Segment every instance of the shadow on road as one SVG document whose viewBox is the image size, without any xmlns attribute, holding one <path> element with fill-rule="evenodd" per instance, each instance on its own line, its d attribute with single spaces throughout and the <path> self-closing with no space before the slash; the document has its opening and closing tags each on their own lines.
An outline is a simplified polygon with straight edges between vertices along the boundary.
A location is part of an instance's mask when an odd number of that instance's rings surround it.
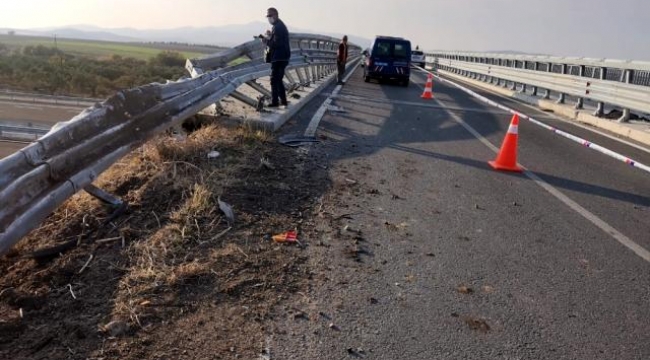
<svg viewBox="0 0 650 360">
<path fill-rule="evenodd" d="M 394 102 L 405 101 L 412 102 L 419 101 L 418 94 L 420 88 L 412 85 L 409 89 L 390 84 L 364 83 L 360 72 L 356 72 L 342 90 L 341 95 L 335 102 L 343 108 L 341 112 L 329 112 L 339 121 L 322 121 L 320 128 L 323 132 L 335 138 L 339 151 L 332 155 L 332 159 L 356 158 L 374 154 L 387 148 L 444 161 L 448 161 L 483 170 L 493 171 L 486 162 L 466 158 L 431 152 L 410 145 L 443 142 L 474 141 L 475 137 L 456 122 L 449 121 L 449 110 L 410 106 Z M 482 135 L 487 137 L 496 133 L 505 133 L 508 125 L 505 120 L 509 116 L 489 111 L 483 103 L 468 96 L 460 90 L 443 84 L 435 84 L 435 97 L 443 104 L 452 103 L 457 107 L 487 110 L 481 115 L 480 126 L 475 128 Z M 558 188 L 625 202 L 639 206 L 650 207 L 650 197 L 542 173 L 535 173 L 545 181 Z M 354 109 L 348 112 L 344 109 L 352 103 L 346 103 L 345 96 L 365 97 L 375 100 L 361 103 L 357 100 L 353 103 Z M 519 174 L 509 174 L 513 176 L 523 176 Z"/>
</svg>

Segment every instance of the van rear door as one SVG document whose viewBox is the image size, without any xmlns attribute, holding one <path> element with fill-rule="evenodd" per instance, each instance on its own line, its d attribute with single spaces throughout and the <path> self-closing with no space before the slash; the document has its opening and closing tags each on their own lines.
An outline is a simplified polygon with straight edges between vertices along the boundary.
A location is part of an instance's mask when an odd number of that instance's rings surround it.
<svg viewBox="0 0 650 360">
<path fill-rule="evenodd" d="M 408 77 L 410 73 L 410 52 L 411 54 L 410 42 L 404 40 L 388 39 L 377 39 L 374 46 L 372 56 L 372 71 L 384 77 L 397 78 Z"/>
<path fill-rule="evenodd" d="M 410 74 L 411 48 L 409 41 L 395 41 L 393 49 L 393 58 L 394 60 L 393 65 L 398 73 L 402 75 L 408 76 Z"/>
</svg>

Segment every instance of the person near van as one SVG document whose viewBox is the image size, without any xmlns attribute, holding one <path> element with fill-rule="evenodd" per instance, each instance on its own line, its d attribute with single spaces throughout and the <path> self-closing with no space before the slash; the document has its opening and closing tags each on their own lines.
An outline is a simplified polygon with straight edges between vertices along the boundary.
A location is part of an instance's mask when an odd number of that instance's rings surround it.
<svg viewBox="0 0 650 360">
<path fill-rule="evenodd" d="M 280 20 L 278 10 L 272 7 L 267 10 L 267 18 L 272 27 L 270 36 L 266 40 L 267 49 L 268 53 L 267 57 L 267 61 L 271 63 L 271 79 L 272 97 L 270 107 L 276 107 L 289 105 L 286 98 L 286 90 L 284 86 L 283 80 L 291 55 L 290 42 L 288 29 L 282 20 Z"/>
<path fill-rule="evenodd" d="M 337 53 L 337 59 L 338 81 L 339 86 L 344 84 L 343 78 L 345 73 L 346 64 L 348 57 L 348 45 L 347 47 L 348 38 L 346 34 L 342 39 L 341 43 L 339 45 Z"/>
</svg>

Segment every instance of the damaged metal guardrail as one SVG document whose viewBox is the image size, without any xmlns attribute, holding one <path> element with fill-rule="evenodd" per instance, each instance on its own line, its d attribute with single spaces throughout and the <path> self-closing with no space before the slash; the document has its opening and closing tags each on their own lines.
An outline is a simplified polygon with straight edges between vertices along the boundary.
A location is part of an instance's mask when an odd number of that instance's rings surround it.
<svg viewBox="0 0 650 360">
<path fill-rule="evenodd" d="M 605 103 L 623 108 L 623 114 L 619 121 L 627 121 L 630 117 L 630 112 L 634 111 L 643 114 L 650 114 L 650 62 L 579 58 L 571 58 L 544 56 L 455 52 L 436 52 L 426 54 L 428 64 L 433 65 L 434 70 L 445 71 L 494 84 L 506 86 L 515 91 L 521 86 L 520 90 L 525 93 L 530 89 L 533 96 L 538 96 L 538 89 L 546 89 L 542 97 L 548 99 L 551 91 L 558 92 L 557 103 L 564 103 L 567 95 L 573 96 L 578 99 L 575 105 L 576 109 L 582 109 L 585 98 L 598 102 L 598 107 L 594 115 L 602 117 Z"/>
<path fill-rule="evenodd" d="M 87 109 L 71 120 L 57 125 L 46 135 L 18 152 L 0 160 L 0 254 L 4 253 L 23 237 L 40 224 L 63 202 L 82 189 L 112 205 L 120 205 L 119 201 L 91 185 L 96 178 L 118 160 L 156 135 L 194 115 L 203 109 L 234 93 L 239 86 L 246 83 L 253 84 L 255 79 L 270 75 L 270 66 L 262 61 L 263 44 L 257 39 L 213 56 L 187 61 L 187 68 L 194 78 L 161 84 L 155 83 L 123 91 Z M 333 73 L 336 69 L 336 48 L 340 40 L 326 36 L 302 34 L 291 34 L 292 56 L 287 69 L 296 72 L 299 82 L 288 76 L 289 85 L 303 86 Z M 360 55 L 360 47 L 350 45 L 350 58 Z M 234 66 L 228 66 L 232 61 L 242 57 L 249 58 L 247 62 Z M 263 94 L 269 91 L 260 86 L 251 85 Z"/>
</svg>

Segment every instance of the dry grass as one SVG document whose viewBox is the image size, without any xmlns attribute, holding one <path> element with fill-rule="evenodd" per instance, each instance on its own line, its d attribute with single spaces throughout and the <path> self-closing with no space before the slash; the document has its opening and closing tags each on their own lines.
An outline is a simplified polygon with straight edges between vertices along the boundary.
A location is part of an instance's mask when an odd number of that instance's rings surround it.
<svg viewBox="0 0 650 360">
<path fill-rule="evenodd" d="M 179 205 L 157 215 L 157 229 L 148 233 L 142 241 L 132 242 L 126 252 L 129 260 L 128 270 L 119 283 L 112 319 L 128 320 L 131 326 L 146 327 L 147 319 L 160 316 L 160 308 L 151 308 L 150 303 L 161 304 L 172 301 L 164 294 L 189 280 L 205 277 L 214 277 L 214 269 L 236 258 L 240 260 L 249 257 L 242 248 L 232 243 L 226 243 L 223 249 L 212 249 L 206 257 L 200 252 L 204 244 L 212 245 L 211 240 L 224 232 L 227 226 L 218 208 L 217 198 L 222 195 L 225 188 L 239 181 L 235 176 L 250 167 L 244 161 L 263 148 L 274 139 L 271 133 L 256 129 L 251 124 L 240 126 L 233 130 L 215 125 L 208 125 L 193 133 L 184 141 L 161 138 L 144 147 L 102 177 L 102 186 L 124 183 L 141 183 L 140 187 L 131 188 L 126 194 L 131 203 L 142 204 L 152 192 L 146 190 L 169 186 L 179 199 Z M 207 152 L 217 150 L 223 155 L 215 161 L 207 158 Z M 132 174 L 140 174 L 138 181 L 133 181 Z"/>
<path fill-rule="evenodd" d="M 231 128 L 205 122 L 182 142 L 166 135 L 147 143 L 104 172 L 95 185 L 125 200 L 130 208 L 107 226 L 101 226 L 113 211 L 85 193 L 75 195 L 17 247 L 18 254 L 8 260 L 0 258 L 0 288 L 14 288 L 14 295 L 0 297 L 0 315 L 8 318 L 17 311 L 13 305 L 39 294 L 36 308 L 24 308 L 29 320 L 23 331 L 13 332 L 16 343 L 38 343 L 73 326 L 89 333 L 71 342 L 83 356 L 134 359 L 147 358 L 130 346 L 134 334 L 155 344 L 155 349 L 172 349 L 177 346 L 165 326 L 172 323 L 179 337 L 196 327 L 195 318 L 209 324 L 214 313 L 228 317 L 213 323 L 230 325 L 205 331 L 205 343 L 213 344 L 211 350 L 198 345 L 197 350 L 208 353 L 235 346 L 254 355 L 253 339 L 264 336 L 264 324 L 271 309 L 283 296 L 301 288 L 305 259 L 299 248 L 274 244 L 264 239 L 264 235 L 298 227 L 296 214 L 308 213 L 319 187 L 326 183 L 315 166 L 306 168 L 294 150 L 274 143 L 272 134 L 248 125 Z M 81 239 L 80 246 L 43 265 L 37 265 L 27 257 L 17 256 L 72 239 Z M 13 340 L 5 338 L 10 358 L 28 358 L 45 354 L 49 357 L 65 357 L 54 342 L 35 351 L 10 344 Z M 218 205 L 219 198 L 231 205 L 238 216 L 236 224 L 228 224 Z M 105 338 L 95 336 L 98 328 L 105 337 L 117 336 L 118 349 L 111 353 L 103 353 Z M 248 310 L 242 315 L 231 315 L 232 309 L 240 309 L 245 306 Z M 214 160 L 207 157 L 212 150 L 222 154 Z M 71 297 L 67 284 L 74 288 L 77 299 Z M 296 175 L 290 182 L 285 175 L 289 170 Z M 215 335 L 227 340 L 213 342 Z M 97 230 L 91 236 L 85 233 L 92 229 Z M 92 262 L 83 267 L 92 253 Z"/>
</svg>

